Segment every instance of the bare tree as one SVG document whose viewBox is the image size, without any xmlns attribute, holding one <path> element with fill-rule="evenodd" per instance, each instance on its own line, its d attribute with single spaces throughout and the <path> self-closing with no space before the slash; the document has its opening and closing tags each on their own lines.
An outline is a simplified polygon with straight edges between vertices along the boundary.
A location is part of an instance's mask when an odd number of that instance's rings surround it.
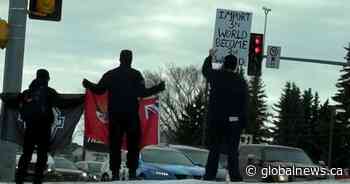
<svg viewBox="0 0 350 184">
<path fill-rule="evenodd" d="M 160 96 L 160 106 L 161 110 L 160 117 L 160 126 L 162 133 L 164 133 L 170 142 L 176 142 L 178 133 L 182 127 L 180 123 L 183 123 L 185 119 L 191 116 L 186 110 L 191 104 L 195 104 L 196 99 L 205 89 L 205 81 L 200 71 L 197 67 L 193 66 L 182 67 L 178 67 L 171 65 L 162 72 L 145 72 L 146 84 L 148 86 L 153 85 L 161 80 L 166 80 L 166 89 Z M 197 108 L 204 109 L 204 106 Z M 192 123 L 198 123 L 197 121 Z"/>
</svg>

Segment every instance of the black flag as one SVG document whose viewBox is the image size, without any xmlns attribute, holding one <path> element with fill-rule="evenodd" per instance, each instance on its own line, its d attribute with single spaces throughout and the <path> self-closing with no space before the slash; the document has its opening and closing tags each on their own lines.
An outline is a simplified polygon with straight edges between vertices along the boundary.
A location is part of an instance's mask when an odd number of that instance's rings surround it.
<svg viewBox="0 0 350 184">
<path fill-rule="evenodd" d="M 62 104 L 64 103 L 67 104 L 62 106 L 53 108 L 54 116 L 54 122 L 51 129 L 51 139 L 50 152 L 54 152 L 64 147 L 72 142 L 72 136 L 76 126 L 81 118 L 83 111 L 83 101 L 81 100 L 81 103 L 69 103 L 72 101 L 76 101 L 78 99 L 82 99 L 82 95 L 61 95 L 60 97 L 63 99 Z M 16 143 L 22 146 L 24 136 L 25 126 L 25 122 L 21 119 L 18 107 L 14 106 L 9 106 L 4 103 L 1 110 L 0 124 L 1 128 L 1 139 L 7 141 Z"/>
</svg>

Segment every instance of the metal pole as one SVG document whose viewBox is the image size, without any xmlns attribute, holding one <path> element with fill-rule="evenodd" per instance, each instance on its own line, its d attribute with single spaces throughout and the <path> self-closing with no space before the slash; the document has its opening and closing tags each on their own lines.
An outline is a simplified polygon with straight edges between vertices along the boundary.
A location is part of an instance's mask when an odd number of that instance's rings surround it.
<svg viewBox="0 0 350 184">
<path fill-rule="evenodd" d="M 266 46 L 265 43 L 266 45 L 266 40 L 267 36 L 266 35 L 267 23 L 267 19 L 268 13 L 272 10 L 266 7 L 263 7 L 264 13 L 265 13 L 265 17 L 264 32 L 263 47 L 264 54 L 265 52 L 266 54 L 265 50 Z"/>
<path fill-rule="evenodd" d="M 299 62 L 314 63 L 319 64 L 332 65 L 339 66 L 346 66 L 347 64 L 346 62 L 334 61 L 327 60 L 313 59 L 302 58 L 290 57 L 281 56 L 280 59 L 281 60 L 287 60 L 297 62 Z M 266 58 L 267 56 L 265 55 L 262 57 Z"/>
<path fill-rule="evenodd" d="M 23 62 L 25 43 L 26 22 L 27 18 L 27 9 L 25 0 L 9 0 L 9 12 L 8 19 L 10 31 L 9 40 L 6 51 L 4 70 L 3 89 L 3 93 L 14 92 L 20 92 L 22 83 Z M 9 182 L 14 180 L 15 166 L 16 144 L 0 140 L 0 154 L 1 152 L 0 161 L 0 181 L 5 181 Z M 7 134 L 7 128 L 0 124 L 0 133 L 2 137 Z M 4 109 L 2 106 L 2 113 Z"/>
<path fill-rule="evenodd" d="M 331 120 L 329 130 L 329 140 L 328 157 L 328 168 L 331 168 L 332 166 L 332 156 L 333 140 L 333 133 L 335 118 L 336 111 L 335 107 L 331 107 Z"/>
</svg>

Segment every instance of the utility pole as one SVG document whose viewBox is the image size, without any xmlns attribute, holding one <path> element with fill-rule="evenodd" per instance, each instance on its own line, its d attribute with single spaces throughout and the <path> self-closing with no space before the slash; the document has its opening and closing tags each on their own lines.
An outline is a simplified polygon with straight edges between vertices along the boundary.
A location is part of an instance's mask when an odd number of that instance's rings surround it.
<svg viewBox="0 0 350 184">
<path fill-rule="evenodd" d="M 336 107 L 335 106 L 331 106 L 331 118 L 329 130 L 329 135 L 328 152 L 328 161 L 327 165 L 329 169 L 330 168 L 332 167 L 332 160 L 333 144 L 333 132 L 335 120 L 336 111 Z"/>
<path fill-rule="evenodd" d="M 267 38 L 266 36 L 267 22 L 267 17 L 269 13 L 270 11 L 271 13 L 271 9 L 264 6 L 263 8 L 265 15 L 264 31 L 263 48 L 263 53 L 267 53 L 265 52 L 266 44 L 265 46 Z"/>
<path fill-rule="evenodd" d="M 9 35 L 9 40 L 6 51 L 4 70 L 3 89 L 3 93 L 16 93 L 21 91 L 22 81 L 23 66 L 23 62 L 25 43 L 26 22 L 27 18 L 27 9 L 25 0 L 9 0 L 9 9 L 8 20 L 10 32 Z M 12 182 L 14 179 L 15 168 L 16 144 L 5 141 L 0 140 L 0 154 L 1 152 L 0 161 L 0 182 Z M 1 138 L 6 137 L 7 128 L 0 124 L 0 132 Z M 4 106 L 2 106 L 1 111 L 3 116 L 7 115 L 3 113 L 4 111 Z"/>
</svg>

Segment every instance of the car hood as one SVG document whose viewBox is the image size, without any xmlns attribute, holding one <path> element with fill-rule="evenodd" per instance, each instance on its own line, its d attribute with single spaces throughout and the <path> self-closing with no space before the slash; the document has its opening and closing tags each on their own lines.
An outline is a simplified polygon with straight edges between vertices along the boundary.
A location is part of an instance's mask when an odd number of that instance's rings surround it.
<svg viewBox="0 0 350 184">
<path fill-rule="evenodd" d="M 162 164 L 144 163 L 143 166 L 146 169 L 154 169 L 168 172 L 169 173 L 176 175 L 186 175 L 199 176 L 203 175 L 203 168 L 196 166 L 188 166 L 178 165 Z"/>
<path fill-rule="evenodd" d="M 267 162 L 269 163 L 273 166 L 280 166 L 278 165 L 285 167 L 289 167 L 296 166 L 294 167 L 304 168 L 317 167 L 321 168 L 322 167 L 312 163 L 299 163 L 287 162 L 277 161 L 275 162 Z"/>
<path fill-rule="evenodd" d="M 55 171 L 65 173 L 78 174 L 82 174 L 85 172 L 78 170 L 71 169 L 61 168 L 55 168 Z"/>
</svg>

